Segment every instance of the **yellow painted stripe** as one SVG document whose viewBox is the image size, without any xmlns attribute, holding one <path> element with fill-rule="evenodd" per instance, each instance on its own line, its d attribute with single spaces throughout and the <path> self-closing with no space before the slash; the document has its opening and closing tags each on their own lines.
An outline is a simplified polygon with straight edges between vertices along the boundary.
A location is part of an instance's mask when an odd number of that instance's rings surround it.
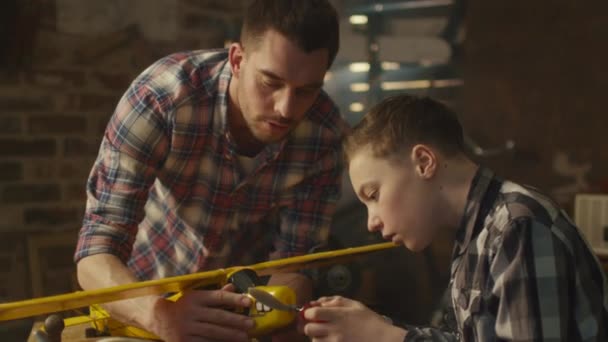
<svg viewBox="0 0 608 342">
<path fill-rule="evenodd" d="M 248 266 L 239 266 L 155 280 L 144 281 L 107 288 L 75 292 L 71 293 L 8 303 L 0 304 L 0 321 L 17 319 L 55 312 L 70 310 L 103 303 L 148 295 L 156 295 L 171 292 L 177 292 L 196 287 L 225 282 L 228 275 L 240 269 L 247 268 L 252 269 L 262 276 L 277 273 L 286 272 L 315 267 L 327 264 L 333 264 L 345 260 L 344 257 L 350 257 L 390 248 L 397 247 L 392 243 L 381 243 L 358 247 L 354 247 L 287 258 L 264 262 Z"/>
</svg>

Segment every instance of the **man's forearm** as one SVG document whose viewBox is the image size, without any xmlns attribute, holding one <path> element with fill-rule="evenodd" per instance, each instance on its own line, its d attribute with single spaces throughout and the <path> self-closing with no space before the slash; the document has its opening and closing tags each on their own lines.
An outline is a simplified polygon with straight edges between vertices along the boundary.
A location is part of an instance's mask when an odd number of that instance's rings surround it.
<svg viewBox="0 0 608 342">
<path fill-rule="evenodd" d="M 98 254 L 86 257 L 79 261 L 77 265 L 77 275 L 80 286 L 85 290 L 104 288 L 127 284 L 138 281 L 128 268 L 116 256 L 109 254 Z M 151 324 L 148 320 L 156 302 L 162 298 L 155 296 L 147 296 L 105 304 L 103 306 L 111 315 L 124 323 L 141 327 L 147 330 Z"/>
</svg>

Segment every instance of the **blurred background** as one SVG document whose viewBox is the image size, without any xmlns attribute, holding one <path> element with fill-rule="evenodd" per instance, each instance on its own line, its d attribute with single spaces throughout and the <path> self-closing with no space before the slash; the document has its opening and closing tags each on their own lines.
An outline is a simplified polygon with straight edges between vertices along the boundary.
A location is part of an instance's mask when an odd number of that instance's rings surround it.
<svg viewBox="0 0 608 342">
<path fill-rule="evenodd" d="M 391 94 L 402 92 L 433 96 L 458 111 L 466 132 L 467 148 L 474 159 L 494 169 L 501 176 L 542 189 L 574 216 L 577 194 L 608 194 L 608 151 L 605 140 L 608 124 L 605 93 L 608 89 L 608 1 L 539 0 L 535 1 L 439 0 L 382 1 L 333 0 L 341 18 L 341 48 L 336 61 L 327 76 L 325 90 L 335 99 L 346 119 L 354 125 L 371 105 Z M 0 6 L 0 303 L 76 290 L 72 255 L 84 208 L 84 186 L 106 124 L 117 102 L 133 78 L 155 60 L 175 51 L 222 47 L 238 38 L 245 0 L 3 0 Z M 451 247 L 448 242 L 438 241 L 422 254 L 414 255 L 404 250 L 384 252 L 353 263 L 314 271 L 318 294 L 338 293 L 354 297 L 385 314 L 412 323 L 428 323 L 446 283 Z M 381 241 L 366 231 L 366 210 L 356 201 L 345 174 L 343 195 L 334 223 L 330 247 L 338 248 Z M 31 326 L 31 320 L 0 323 L 1 341 L 23 341 Z M 599 226 L 608 228 L 608 200 L 600 208 Z M 605 235 L 596 240 L 608 248 Z"/>
</svg>

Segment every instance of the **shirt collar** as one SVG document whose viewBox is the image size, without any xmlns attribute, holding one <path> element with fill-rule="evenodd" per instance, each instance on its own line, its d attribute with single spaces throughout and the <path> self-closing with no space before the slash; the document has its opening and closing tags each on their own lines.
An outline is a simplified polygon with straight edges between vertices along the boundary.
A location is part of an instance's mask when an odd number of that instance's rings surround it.
<svg viewBox="0 0 608 342">
<path fill-rule="evenodd" d="M 491 170 L 483 167 L 479 167 L 472 181 L 460 226 L 457 232 L 454 251 L 459 255 L 465 252 L 469 244 L 479 233 L 483 227 L 483 223 L 494 203 L 500 187 L 500 183 Z"/>
</svg>

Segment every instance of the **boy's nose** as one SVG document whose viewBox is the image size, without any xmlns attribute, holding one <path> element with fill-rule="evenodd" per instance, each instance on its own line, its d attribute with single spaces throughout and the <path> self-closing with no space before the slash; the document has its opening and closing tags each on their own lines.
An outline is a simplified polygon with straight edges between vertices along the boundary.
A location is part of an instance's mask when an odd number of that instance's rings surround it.
<svg viewBox="0 0 608 342">
<path fill-rule="evenodd" d="M 375 215 L 370 215 L 368 218 L 368 231 L 373 232 L 375 232 L 381 230 L 382 226 L 381 220 Z"/>
</svg>

